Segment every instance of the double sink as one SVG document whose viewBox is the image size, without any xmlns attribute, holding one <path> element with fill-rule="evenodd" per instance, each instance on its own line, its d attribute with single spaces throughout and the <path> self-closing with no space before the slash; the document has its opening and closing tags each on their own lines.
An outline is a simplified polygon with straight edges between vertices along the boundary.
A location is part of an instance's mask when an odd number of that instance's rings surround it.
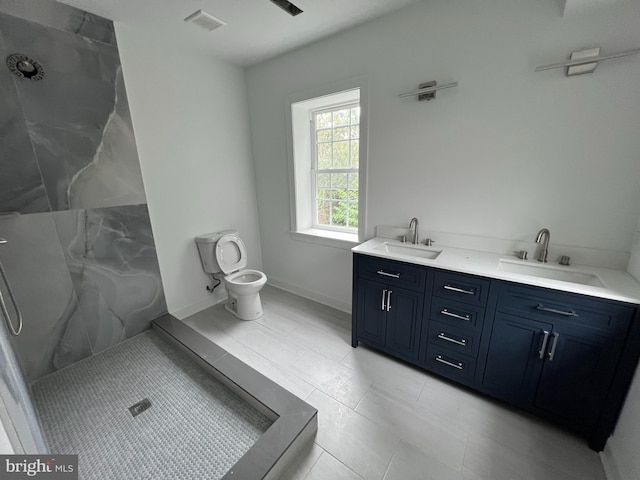
<svg viewBox="0 0 640 480">
<path fill-rule="evenodd" d="M 502 258 L 498 260 L 497 270 L 509 274 L 521 275 L 600 288 L 607 288 L 598 275 L 582 271 L 569 266 L 551 265 L 529 261 L 505 259 Z M 402 243 L 395 241 L 385 241 L 375 246 L 371 250 L 394 257 L 400 260 L 404 259 L 408 261 L 417 260 L 436 260 L 442 253 L 442 249 L 435 249 L 420 245 Z"/>
</svg>

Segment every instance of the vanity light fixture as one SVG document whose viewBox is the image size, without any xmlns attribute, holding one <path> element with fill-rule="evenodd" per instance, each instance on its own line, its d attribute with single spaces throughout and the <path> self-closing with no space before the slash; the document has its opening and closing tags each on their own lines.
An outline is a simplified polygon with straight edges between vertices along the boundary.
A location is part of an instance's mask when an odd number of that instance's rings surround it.
<svg viewBox="0 0 640 480">
<path fill-rule="evenodd" d="M 454 82 L 447 84 L 440 85 L 438 86 L 436 81 L 432 81 L 423 83 L 419 84 L 419 89 L 414 91 L 400 94 L 399 97 L 404 98 L 404 97 L 417 96 L 419 101 L 427 101 L 431 100 L 435 98 L 436 91 L 449 88 L 456 87 L 458 86 L 458 82 Z"/>
<path fill-rule="evenodd" d="M 596 69 L 598 62 L 611 59 L 635 55 L 640 54 L 640 49 L 629 50 L 605 55 L 600 55 L 600 47 L 573 52 L 569 61 L 536 67 L 535 72 L 567 67 L 566 75 L 569 76 L 591 73 Z"/>
</svg>

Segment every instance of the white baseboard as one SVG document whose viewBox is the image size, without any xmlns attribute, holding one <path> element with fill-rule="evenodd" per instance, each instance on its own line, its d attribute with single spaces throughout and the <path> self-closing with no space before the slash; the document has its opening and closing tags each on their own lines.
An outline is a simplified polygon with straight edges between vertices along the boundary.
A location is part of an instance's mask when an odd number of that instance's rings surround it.
<svg viewBox="0 0 640 480">
<path fill-rule="evenodd" d="M 269 276 L 268 279 L 268 284 L 274 287 L 288 292 L 328 306 L 347 313 L 351 314 L 351 304 L 349 303 L 340 301 L 335 299 L 301 287 L 284 282 Z M 174 316 L 181 320 L 212 306 L 227 300 L 226 293 L 222 298 L 217 295 L 211 295 L 210 297 L 204 298 L 190 305 L 185 306 L 169 312 Z"/>
<path fill-rule="evenodd" d="M 268 278 L 268 284 L 272 286 L 280 289 L 322 304 L 350 314 L 351 312 L 351 303 L 344 302 L 328 296 L 323 295 L 311 290 L 308 290 L 297 285 L 293 285 L 270 276 Z"/>
<path fill-rule="evenodd" d="M 226 300 L 226 294 L 223 299 L 217 296 L 211 295 L 210 297 L 206 298 L 187 306 L 168 312 L 180 320 L 182 320 L 192 315 L 212 306 L 222 302 Z"/>
</svg>

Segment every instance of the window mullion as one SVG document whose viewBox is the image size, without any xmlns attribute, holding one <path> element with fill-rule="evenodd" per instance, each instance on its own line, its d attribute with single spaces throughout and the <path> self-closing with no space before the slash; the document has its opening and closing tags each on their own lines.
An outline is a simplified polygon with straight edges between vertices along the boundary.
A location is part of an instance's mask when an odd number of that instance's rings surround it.
<svg viewBox="0 0 640 480">
<path fill-rule="evenodd" d="M 344 173 L 357 174 L 359 173 L 359 169 L 355 168 L 343 169 L 314 169 L 312 168 L 311 172 L 318 173 L 332 173 L 330 174 Z"/>
</svg>

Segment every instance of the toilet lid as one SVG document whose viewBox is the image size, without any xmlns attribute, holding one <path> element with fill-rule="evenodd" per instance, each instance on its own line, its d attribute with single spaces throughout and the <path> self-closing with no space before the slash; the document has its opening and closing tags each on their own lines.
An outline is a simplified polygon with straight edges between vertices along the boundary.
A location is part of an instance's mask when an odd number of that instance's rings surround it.
<svg viewBox="0 0 640 480">
<path fill-rule="evenodd" d="M 242 269 L 246 267 L 247 263 L 247 259 L 246 248 L 242 240 L 235 234 L 226 234 L 219 239 L 216 245 L 216 258 L 221 271 L 225 274 L 229 274 Z"/>
</svg>

